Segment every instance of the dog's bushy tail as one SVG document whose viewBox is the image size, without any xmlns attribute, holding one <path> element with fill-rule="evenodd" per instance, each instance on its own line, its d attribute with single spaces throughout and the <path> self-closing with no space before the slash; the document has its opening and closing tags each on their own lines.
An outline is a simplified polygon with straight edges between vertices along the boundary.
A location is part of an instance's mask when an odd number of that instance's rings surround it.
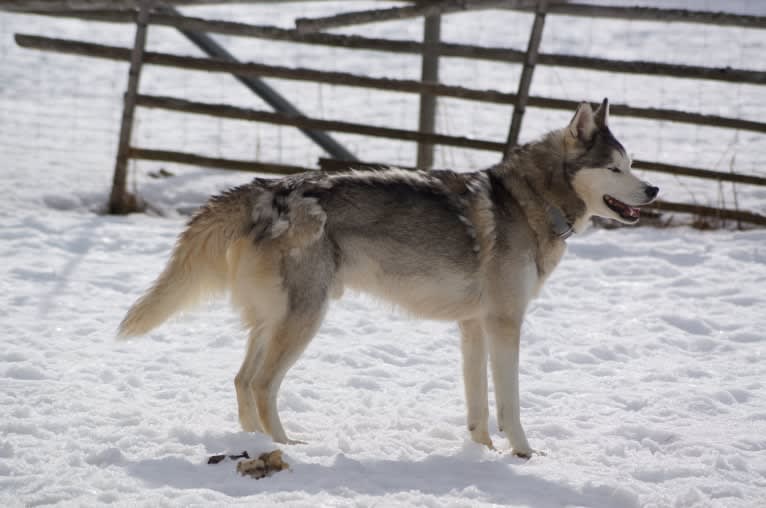
<svg viewBox="0 0 766 508">
<path fill-rule="evenodd" d="M 119 326 L 118 337 L 125 338 L 145 334 L 161 324 L 173 315 L 196 304 L 204 298 L 226 290 L 229 282 L 227 252 L 234 242 L 247 234 L 252 208 L 251 190 L 246 185 L 214 197 L 192 218 L 186 230 L 180 235 L 168 264 L 149 290 L 134 303 Z"/>
</svg>

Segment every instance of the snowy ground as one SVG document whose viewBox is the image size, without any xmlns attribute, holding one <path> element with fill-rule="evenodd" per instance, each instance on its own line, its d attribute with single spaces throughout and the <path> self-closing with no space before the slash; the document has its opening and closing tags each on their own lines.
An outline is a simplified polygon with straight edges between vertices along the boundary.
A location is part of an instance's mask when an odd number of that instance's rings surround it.
<svg viewBox="0 0 766 508">
<path fill-rule="evenodd" d="M 206 309 L 131 343 L 114 342 L 114 329 L 129 303 L 157 274 L 183 221 L 137 216 L 113 218 L 27 207 L 10 212 L 4 203 L 0 256 L 3 260 L 0 311 L 5 336 L 0 359 L 0 503 L 36 505 L 59 502 L 86 505 L 102 502 L 186 504 L 285 503 L 300 505 L 471 505 L 475 503 L 541 506 L 757 506 L 766 500 L 766 416 L 763 354 L 766 295 L 766 233 L 698 232 L 685 229 L 597 231 L 572 239 L 569 254 L 529 314 L 523 339 L 522 408 L 530 442 L 548 454 L 526 462 L 481 448 L 466 439 L 456 326 L 407 320 L 361 298 L 346 298 L 334 307 L 316 339 L 286 380 L 280 405 L 288 432 L 309 444 L 282 447 L 293 471 L 260 481 L 237 477 L 231 464 L 205 465 L 206 458 L 214 453 L 271 450 L 267 439 L 239 432 L 232 381 L 243 353 L 243 334 L 233 313 L 223 304 Z"/>
<path fill-rule="evenodd" d="M 309 444 L 282 447 L 292 470 L 258 481 L 237 476 L 231 462 L 209 467 L 207 457 L 216 453 L 261 452 L 274 448 L 264 437 L 239 432 L 232 380 L 243 355 L 244 334 L 224 301 L 167 324 L 141 341 L 115 343 L 113 331 L 129 305 L 157 274 L 185 220 L 171 211 L 198 204 L 211 192 L 246 181 L 251 175 L 172 167 L 178 176 L 161 181 L 145 176 L 155 166 L 139 164 L 136 179 L 143 194 L 169 216 L 104 217 L 91 213 L 107 195 L 125 67 L 121 65 L 19 51 L 7 40 L 15 29 L 102 40 L 105 35 L 127 41 L 130 33 L 110 26 L 0 14 L 0 166 L 0 261 L 0 505 L 152 505 L 422 506 L 753 507 L 766 505 L 766 412 L 764 350 L 766 339 L 766 235 L 765 231 L 702 233 L 688 229 L 595 231 L 570 239 L 570 251 L 528 314 L 522 344 L 522 416 L 532 446 L 548 453 L 527 462 L 481 448 L 466 439 L 457 329 L 453 324 L 412 321 L 362 297 L 347 297 L 335 305 L 313 343 L 285 381 L 280 406 L 288 434 Z M 142 143 L 181 149 L 200 146 L 233 158 L 232 150 L 260 150 L 286 162 L 307 163 L 317 155 L 291 132 L 243 131 L 238 148 L 236 126 L 144 115 L 137 134 Z M 658 130 L 626 121 L 619 130 L 638 158 L 691 157 L 678 163 L 711 160 L 745 146 L 740 163 L 754 169 L 766 152 L 762 136 L 712 142 L 705 130 L 688 131 L 665 124 Z M 201 84 L 150 72 L 145 85 L 200 99 L 246 101 L 234 84 L 200 74 Z M 695 83 L 692 94 L 641 93 L 618 80 L 614 90 L 648 104 L 690 100 L 702 103 L 716 90 Z M 708 39 L 700 47 L 738 47 L 740 58 L 763 53 L 766 41 L 754 31 L 737 31 L 740 41 Z M 753 87 L 738 87 L 738 101 L 719 106 L 753 115 L 766 108 Z M 393 103 L 367 108 L 381 123 L 412 118 L 400 96 Z M 478 105 L 463 120 L 451 116 L 452 127 L 489 128 L 496 119 Z M 673 34 L 645 32 L 652 25 L 630 24 L 627 40 L 682 36 L 689 26 Z M 391 153 L 411 158 L 410 147 L 374 142 L 368 157 Z M 313 90 L 314 106 L 332 114 L 335 89 Z M 328 8 L 299 4 L 279 12 L 285 23 L 306 9 L 315 15 Z M 472 68 L 493 88 L 512 89 L 517 77 L 500 87 L 491 68 Z M 492 17 L 467 17 L 488 24 L 480 42 L 502 44 L 485 38 L 502 32 Z M 375 68 L 378 74 L 418 73 L 402 64 L 389 68 L 386 60 Z M 289 55 L 291 65 L 309 65 L 318 49 Z M 157 31 L 151 43 L 174 50 L 180 41 Z M 568 84 L 570 93 L 597 92 L 593 80 Z M 541 116 L 529 123 L 533 132 L 566 115 Z M 750 190 L 742 198 L 762 208 L 764 196 Z M 453 39 L 468 39 L 469 27 L 451 26 Z M 264 45 L 265 59 L 277 58 L 277 46 Z M 482 160 L 453 153 L 467 167 Z M 507 45 L 522 46 L 527 33 L 519 33 Z M 348 99 L 365 103 L 371 96 L 359 92 Z M 260 10 L 241 7 L 241 11 L 256 19 Z M 492 416 L 495 443 L 504 445 Z M 685 191 L 663 181 L 669 194 Z M 699 63 L 692 40 L 688 57 Z M 554 82 L 542 75 L 543 91 Z M 547 44 L 566 44 L 565 35 Z"/>
</svg>

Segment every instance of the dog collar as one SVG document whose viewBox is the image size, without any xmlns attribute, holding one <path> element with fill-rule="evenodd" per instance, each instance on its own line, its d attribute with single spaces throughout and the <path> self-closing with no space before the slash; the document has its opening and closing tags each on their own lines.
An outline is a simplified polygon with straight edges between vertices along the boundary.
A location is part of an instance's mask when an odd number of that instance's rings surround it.
<svg viewBox="0 0 766 508">
<path fill-rule="evenodd" d="M 561 210 L 555 206 L 547 205 L 546 210 L 553 232 L 559 239 L 564 240 L 568 239 L 574 232 L 574 227 L 567 219 Z"/>
</svg>

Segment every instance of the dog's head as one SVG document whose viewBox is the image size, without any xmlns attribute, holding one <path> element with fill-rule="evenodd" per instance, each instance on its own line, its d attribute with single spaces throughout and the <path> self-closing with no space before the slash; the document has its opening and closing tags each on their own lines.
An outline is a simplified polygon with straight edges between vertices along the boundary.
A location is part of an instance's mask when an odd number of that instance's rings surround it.
<svg viewBox="0 0 766 508">
<path fill-rule="evenodd" d="M 567 155 L 566 159 L 567 171 L 573 189 L 585 205 L 584 220 L 593 215 L 613 219 L 628 224 L 635 224 L 640 217 L 639 207 L 651 203 L 657 196 L 659 189 L 637 178 L 631 171 L 631 160 L 621 143 L 614 137 L 609 128 L 609 101 L 606 98 L 595 112 L 587 102 L 581 103 L 564 133 Z"/>
</svg>

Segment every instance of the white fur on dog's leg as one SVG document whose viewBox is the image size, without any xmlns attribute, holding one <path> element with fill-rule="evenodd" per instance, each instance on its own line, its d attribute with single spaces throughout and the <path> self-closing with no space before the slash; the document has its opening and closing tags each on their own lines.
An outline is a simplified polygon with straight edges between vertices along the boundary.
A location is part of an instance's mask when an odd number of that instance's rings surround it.
<svg viewBox="0 0 766 508">
<path fill-rule="evenodd" d="M 241 428 L 246 432 L 262 432 L 262 429 L 250 388 L 249 384 L 243 382 L 240 377 L 235 377 L 235 387 L 238 404 L 238 416 Z"/>
<path fill-rule="evenodd" d="M 318 329 L 326 310 L 326 300 L 312 303 L 314 307 L 303 309 L 299 315 L 290 320 L 283 321 L 275 330 L 273 334 L 264 341 L 262 355 L 259 359 L 259 365 L 252 384 L 257 408 L 261 423 L 266 433 L 270 434 L 275 442 L 286 444 L 290 443 L 279 417 L 277 403 L 278 392 L 282 382 L 289 368 L 293 365 Z"/>
<path fill-rule="evenodd" d="M 262 425 L 266 433 L 270 434 L 274 442 L 284 444 L 289 444 L 289 440 L 285 432 L 277 411 L 277 397 L 278 387 L 272 384 L 264 386 L 256 386 L 254 390 L 256 395 L 256 402 Z"/>
<path fill-rule="evenodd" d="M 462 355 L 463 361 L 463 372 L 467 411 L 467 425 L 473 441 L 494 449 L 488 430 L 488 405 L 487 382 L 487 352 L 484 334 L 479 321 L 473 320 L 460 322 Z"/>
<path fill-rule="evenodd" d="M 481 444 L 485 446 L 492 451 L 496 449 L 492 441 L 488 431 L 480 431 L 472 430 L 471 433 L 471 438 L 475 443 Z"/>
<path fill-rule="evenodd" d="M 276 409 L 277 405 L 277 397 L 279 385 L 261 390 L 262 389 L 255 388 L 256 398 L 262 420 L 262 425 L 266 433 L 271 435 L 274 442 L 287 445 L 300 445 L 307 444 L 306 442 L 292 439 L 287 436 L 278 413 Z"/>
<path fill-rule="evenodd" d="M 520 331 L 521 325 L 520 319 L 504 318 L 489 318 L 485 320 L 485 329 L 489 337 L 491 365 L 496 397 L 498 423 L 509 439 L 514 455 L 527 458 L 532 455 L 533 451 L 529 445 L 520 419 L 519 380 L 518 368 L 519 364 Z"/>
<path fill-rule="evenodd" d="M 235 377 L 234 383 L 238 406 L 238 413 L 240 425 L 245 432 L 263 432 L 255 401 L 254 393 L 251 388 L 252 381 L 256 373 L 258 360 L 260 349 L 258 343 L 258 331 L 254 329 L 250 333 L 245 357 L 239 371 Z"/>
</svg>

